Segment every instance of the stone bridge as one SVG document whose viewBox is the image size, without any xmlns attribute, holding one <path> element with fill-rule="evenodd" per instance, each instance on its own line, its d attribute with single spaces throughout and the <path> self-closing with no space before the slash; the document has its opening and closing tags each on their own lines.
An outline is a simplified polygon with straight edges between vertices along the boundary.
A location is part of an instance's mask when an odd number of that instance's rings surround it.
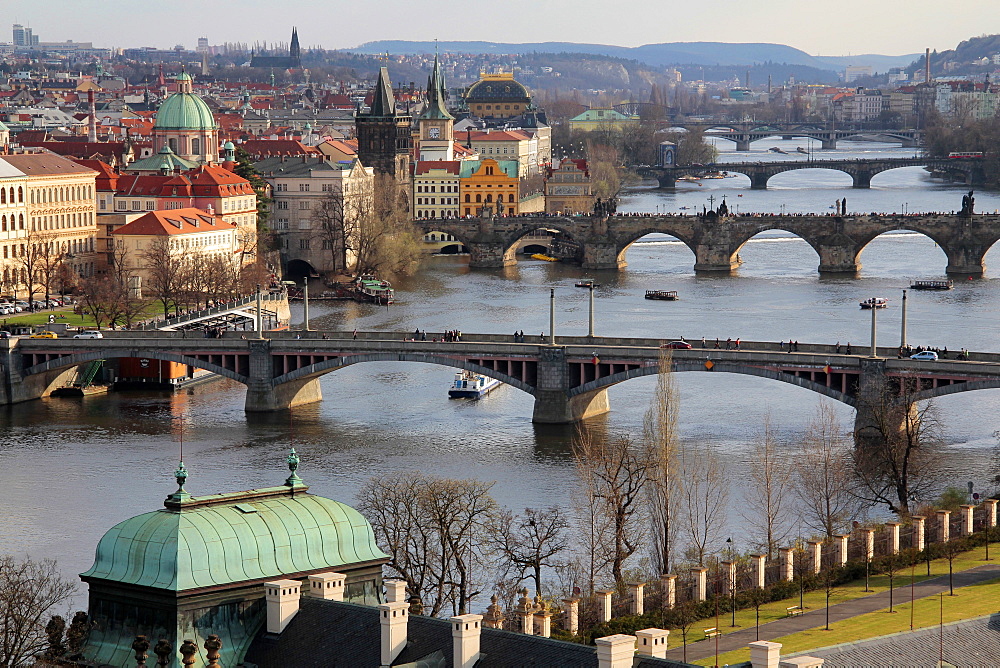
<svg viewBox="0 0 1000 668">
<path fill-rule="evenodd" d="M 840 160 L 791 160 L 783 161 L 716 163 L 707 168 L 703 166 L 641 167 L 633 168 L 641 177 L 657 179 L 660 188 L 675 189 L 677 178 L 699 175 L 710 169 L 747 175 L 751 181 L 751 189 L 766 189 L 769 179 L 777 174 L 789 171 L 805 169 L 823 169 L 843 172 L 851 176 L 853 188 L 869 188 L 873 177 L 882 172 L 905 167 L 927 166 L 963 179 L 966 184 L 972 185 L 982 183 L 985 177 L 980 160 L 972 159 L 915 157 L 911 158 L 899 158 Z"/>
<path fill-rule="evenodd" d="M 920 145 L 924 136 L 921 130 L 913 129 L 849 127 L 837 127 L 832 123 L 797 123 L 775 122 L 770 123 L 748 122 L 740 122 L 734 123 L 705 121 L 707 122 L 684 122 L 674 123 L 675 127 L 704 130 L 707 136 L 729 140 L 736 144 L 736 150 L 742 152 L 749 151 L 751 142 L 770 137 L 780 137 L 790 139 L 797 137 L 814 139 L 821 143 L 821 148 L 829 150 L 836 149 L 838 141 L 850 137 L 876 135 L 895 140 L 900 141 L 903 147 L 914 147 Z"/>
<path fill-rule="evenodd" d="M 347 332 L 268 333 L 268 338 L 244 340 L 234 331 L 219 339 L 189 338 L 178 332 L 112 332 L 102 340 L 48 339 L 0 339 L 0 360 L 4 376 L 2 403 L 15 403 L 45 396 L 65 381 L 77 366 L 99 358 L 134 357 L 173 361 L 210 371 L 247 386 L 245 409 L 249 412 L 277 411 L 322 399 L 319 377 L 349 366 L 367 362 L 416 362 L 469 370 L 495 378 L 534 397 L 533 421 L 541 423 L 570 423 L 609 411 L 607 389 L 619 383 L 661 372 L 660 339 L 558 337 L 555 346 L 541 341 L 518 343 L 510 335 L 464 334 L 462 342 L 419 341 L 405 340 L 406 334 L 382 332 L 360 333 L 356 340 Z M 973 353 L 969 361 L 920 362 L 895 358 L 895 349 L 879 349 L 879 357 L 839 354 L 833 346 L 800 344 L 798 352 L 789 353 L 773 342 L 743 342 L 741 351 L 707 348 L 671 351 L 671 371 L 749 375 L 792 384 L 856 407 L 859 390 L 870 379 L 884 377 L 916 383 L 918 400 L 969 390 L 1000 388 L 1000 354 Z"/>
<path fill-rule="evenodd" d="M 984 256 L 1000 237 L 1000 214 L 976 214 L 969 216 L 942 214 L 888 215 L 747 215 L 727 216 L 624 214 L 607 217 L 593 216 L 541 216 L 533 215 L 447 219 L 418 219 L 412 223 L 424 232 L 443 232 L 454 236 L 468 249 L 472 268 L 496 268 L 516 264 L 517 241 L 537 229 L 555 230 L 581 246 L 580 261 L 585 269 L 619 270 L 627 266 L 626 253 L 633 242 L 650 233 L 669 234 L 685 244 L 694 253 L 694 271 L 729 272 L 741 265 L 739 250 L 754 236 L 767 230 L 781 230 L 802 237 L 818 255 L 820 273 L 854 273 L 860 270 L 860 253 L 878 235 L 897 230 L 911 230 L 925 235 L 937 243 L 947 256 L 946 272 L 956 275 L 981 276 L 985 271 Z"/>
</svg>

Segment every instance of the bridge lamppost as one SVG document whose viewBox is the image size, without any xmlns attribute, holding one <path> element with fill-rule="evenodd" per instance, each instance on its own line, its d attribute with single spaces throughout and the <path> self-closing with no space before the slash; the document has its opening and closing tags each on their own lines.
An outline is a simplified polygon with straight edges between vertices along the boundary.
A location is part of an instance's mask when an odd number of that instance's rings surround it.
<svg viewBox="0 0 1000 668">
<path fill-rule="evenodd" d="M 555 301 L 554 288 L 550 288 L 550 345 L 556 346 L 555 329 Z"/>
<path fill-rule="evenodd" d="M 877 303 L 876 298 L 871 298 L 871 346 L 870 357 L 877 357 L 876 326 Z"/>
<path fill-rule="evenodd" d="M 905 348 L 907 344 L 907 290 L 903 288 L 902 293 L 901 320 L 901 330 L 900 347 Z"/>
<path fill-rule="evenodd" d="M 595 324 L 594 301 L 594 290 L 595 286 L 593 281 L 591 281 L 588 286 L 589 290 L 589 322 L 588 335 L 591 339 L 595 337 Z"/>
<path fill-rule="evenodd" d="M 264 339 L 263 330 L 262 303 L 262 297 L 261 284 L 258 283 L 256 287 L 256 319 L 257 339 Z"/>
<path fill-rule="evenodd" d="M 303 294 L 304 318 L 302 330 L 308 332 L 310 329 L 309 304 L 309 299 L 308 276 L 303 277 Z"/>
</svg>

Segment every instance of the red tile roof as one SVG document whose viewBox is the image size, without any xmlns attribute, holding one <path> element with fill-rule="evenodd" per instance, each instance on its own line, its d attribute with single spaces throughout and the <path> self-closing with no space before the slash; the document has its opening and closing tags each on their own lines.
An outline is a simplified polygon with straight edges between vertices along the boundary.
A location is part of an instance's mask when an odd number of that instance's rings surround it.
<svg viewBox="0 0 1000 668">
<path fill-rule="evenodd" d="M 196 208 L 182 208 L 184 209 L 152 211 L 113 231 L 115 235 L 169 236 L 194 233 L 201 233 L 209 231 L 227 231 L 237 228 L 235 224 L 224 221 L 221 215 L 208 213 Z"/>
<path fill-rule="evenodd" d="M 457 176 L 460 171 L 460 165 L 459 161 L 420 161 L 416 163 L 416 175 L 429 173 L 430 170 L 444 170 Z"/>
</svg>

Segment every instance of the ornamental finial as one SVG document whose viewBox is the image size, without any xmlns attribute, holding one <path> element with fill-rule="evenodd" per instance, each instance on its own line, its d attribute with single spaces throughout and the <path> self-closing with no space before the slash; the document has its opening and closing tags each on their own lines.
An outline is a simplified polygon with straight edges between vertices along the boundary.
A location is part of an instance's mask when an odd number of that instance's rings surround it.
<svg viewBox="0 0 1000 668">
<path fill-rule="evenodd" d="M 286 460 L 289 469 L 292 474 L 285 480 L 285 486 L 294 487 L 302 485 L 303 483 L 302 479 L 297 474 L 297 469 L 300 462 L 300 458 L 293 446 Z"/>
<path fill-rule="evenodd" d="M 179 493 L 185 492 L 184 485 L 188 476 L 188 472 L 182 460 L 181 462 L 180 460 L 178 468 L 174 472 L 175 479 L 179 487 L 177 491 Z"/>
</svg>

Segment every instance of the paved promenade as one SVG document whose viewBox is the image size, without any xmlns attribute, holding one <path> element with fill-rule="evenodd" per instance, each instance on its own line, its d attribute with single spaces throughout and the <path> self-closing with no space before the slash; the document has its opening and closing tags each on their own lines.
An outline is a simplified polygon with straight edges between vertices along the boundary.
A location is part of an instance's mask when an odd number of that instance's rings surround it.
<svg viewBox="0 0 1000 668">
<path fill-rule="evenodd" d="M 758 639 L 757 627 L 748 627 L 718 637 L 718 654 L 745 648 L 757 639 L 770 641 L 798 632 L 826 626 L 826 610 L 822 607 L 807 612 L 799 616 L 783 618 L 760 626 Z M 889 592 L 886 590 L 875 594 L 830 606 L 830 624 L 889 607 Z M 954 583 L 956 588 L 972 586 L 1000 577 L 1000 564 L 991 563 L 954 574 Z M 949 591 L 948 576 L 944 575 L 919 582 L 914 587 L 915 598 L 923 598 Z M 689 662 L 707 658 L 716 654 L 716 639 L 711 639 L 687 644 L 687 658 Z M 907 583 L 894 589 L 894 605 L 910 601 L 910 587 Z M 706 619 L 692 627 L 694 634 L 699 635 L 700 629 L 714 626 L 714 620 Z M 684 655 L 682 646 L 668 651 L 667 658 L 680 661 Z M 720 618 L 720 628 L 725 631 L 729 618 L 723 614 Z M 839 639 L 834 632 L 828 645 L 836 643 Z"/>
</svg>

